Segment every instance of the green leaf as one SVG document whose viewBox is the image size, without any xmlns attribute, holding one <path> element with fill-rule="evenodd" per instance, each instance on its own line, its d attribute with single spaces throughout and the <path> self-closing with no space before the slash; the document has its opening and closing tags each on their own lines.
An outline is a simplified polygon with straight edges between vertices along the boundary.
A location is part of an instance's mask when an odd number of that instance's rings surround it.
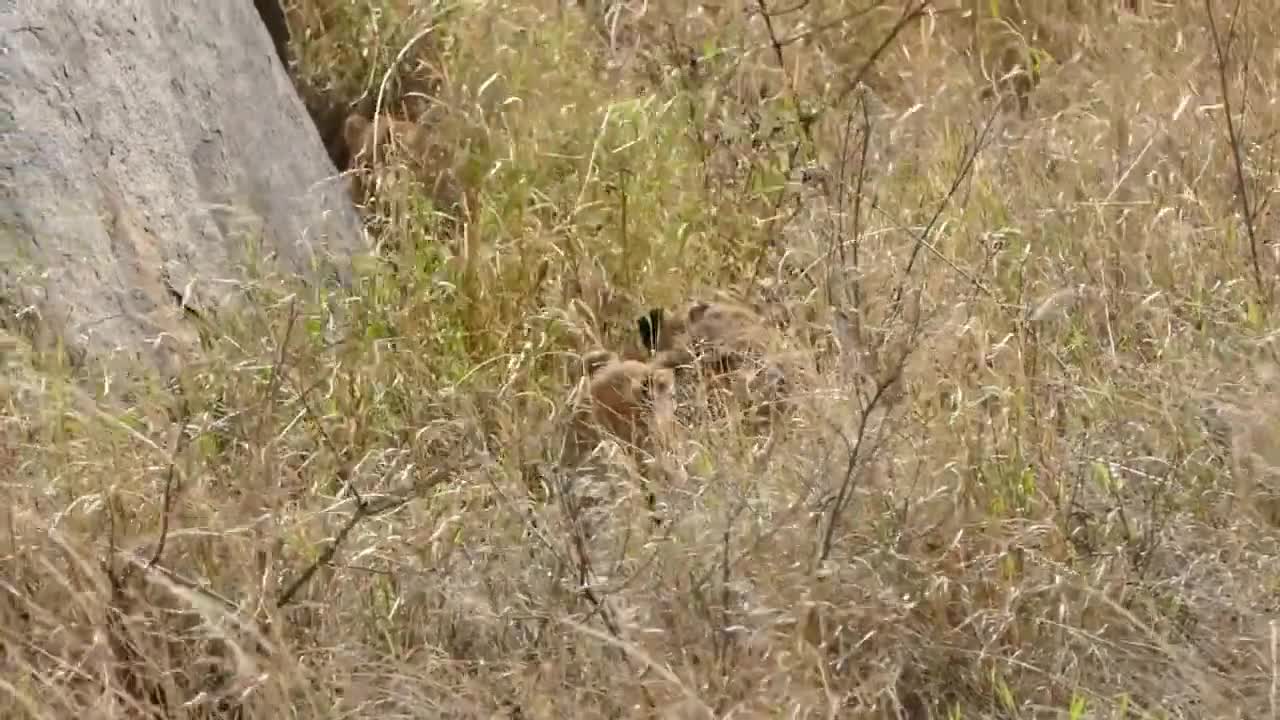
<svg viewBox="0 0 1280 720">
<path fill-rule="evenodd" d="M 1250 329 L 1257 331 L 1262 329 L 1263 323 L 1263 318 L 1261 308 L 1255 301 L 1247 299 L 1246 304 L 1245 316 L 1246 322 Z"/>
<path fill-rule="evenodd" d="M 1091 464 L 1091 469 L 1094 480 L 1103 491 L 1110 493 L 1113 489 L 1114 479 L 1109 467 L 1104 463 L 1100 461 L 1096 461 Z"/>
<path fill-rule="evenodd" d="M 1081 720 L 1085 714 L 1087 702 L 1084 696 L 1078 693 L 1073 692 L 1073 696 L 1071 702 L 1069 710 L 1069 716 L 1070 720 Z"/>
<path fill-rule="evenodd" d="M 713 57 L 718 53 L 718 49 L 715 37 L 708 37 L 703 44 L 702 51 L 703 59 L 709 59 Z"/>
<path fill-rule="evenodd" d="M 997 676 L 994 679 L 995 687 L 1001 704 L 1010 712 L 1016 712 L 1017 706 L 1013 696 L 1012 691 L 1001 677 Z"/>
</svg>

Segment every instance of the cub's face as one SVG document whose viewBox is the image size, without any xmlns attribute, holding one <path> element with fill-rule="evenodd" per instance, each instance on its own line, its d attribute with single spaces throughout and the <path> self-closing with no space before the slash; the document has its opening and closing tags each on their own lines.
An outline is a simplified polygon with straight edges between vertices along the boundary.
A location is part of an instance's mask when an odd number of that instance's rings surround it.
<svg viewBox="0 0 1280 720">
<path fill-rule="evenodd" d="M 372 121 L 357 113 L 347 116 L 343 130 L 343 137 L 348 153 L 348 169 L 353 169 L 372 162 L 376 148 L 378 157 L 384 157 L 394 142 L 413 148 L 419 141 L 420 129 L 415 123 L 396 119 L 384 113 L 378 119 L 376 129 Z"/>
<path fill-rule="evenodd" d="M 636 360 L 620 360 L 611 354 L 607 359 L 597 358 L 594 367 L 589 368 L 588 398 L 592 419 L 601 427 L 629 444 L 643 448 L 649 444 L 655 433 L 664 431 L 674 414 L 674 375 L 671 369 Z"/>
<path fill-rule="evenodd" d="M 342 169 L 352 177 L 352 196 L 358 204 L 367 200 L 371 191 L 390 179 L 409 178 L 422 182 L 437 209 L 451 213 L 460 213 L 474 197 L 469 187 L 461 183 L 458 176 L 460 157 L 456 148 L 434 139 L 428 122 L 397 119 L 386 113 L 379 114 L 377 124 L 357 112 L 347 116 L 343 127 L 344 165 Z"/>
</svg>

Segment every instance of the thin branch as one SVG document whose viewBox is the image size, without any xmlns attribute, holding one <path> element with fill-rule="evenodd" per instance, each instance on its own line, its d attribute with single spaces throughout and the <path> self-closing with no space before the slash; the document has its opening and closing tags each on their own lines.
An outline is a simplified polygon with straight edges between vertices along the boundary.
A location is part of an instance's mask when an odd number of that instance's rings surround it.
<svg viewBox="0 0 1280 720">
<path fill-rule="evenodd" d="M 778 10 L 767 11 L 762 8 L 760 13 L 767 19 L 773 17 L 780 17 L 800 11 L 810 4 L 812 0 L 802 0 L 794 5 Z"/>
<path fill-rule="evenodd" d="M 285 372 L 288 348 L 298 315 L 296 295 L 290 298 L 290 307 L 284 335 L 278 343 L 277 356 L 272 365 L 267 387 L 262 400 L 262 407 L 256 434 L 259 441 L 265 446 L 265 436 L 272 405 L 274 405 L 281 380 L 285 376 Z"/>
<path fill-rule="evenodd" d="M 895 289 L 889 304 L 892 308 L 890 316 L 895 317 L 899 314 L 903 291 L 921 251 L 927 248 L 932 249 L 929 239 L 942 214 L 949 205 L 961 186 L 970 176 L 977 158 L 984 146 L 997 114 L 999 106 L 993 106 L 991 114 L 966 153 L 961 166 L 947 191 L 937 205 L 933 214 L 929 221 L 917 237 L 910 257 L 902 275 L 902 279 Z"/>
<path fill-rule="evenodd" d="M 169 459 L 163 493 L 159 537 L 155 548 L 146 566 L 147 569 L 154 568 L 161 559 L 165 549 L 169 531 L 177 458 L 182 452 L 186 435 L 186 426 L 189 415 L 189 410 L 185 399 L 182 403 L 183 412 L 177 424 L 177 437 L 174 443 L 174 448 Z"/>
<path fill-rule="evenodd" d="M 845 13 L 835 18 L 814 23 L 812 27 L 789 36 L 778 40 L 779 44 L 784 47 L 821 34 L 838 26 L 865 15 L 881 6 L 880 2 L 872 5 Z"/>
<path fill-rule="evenodd" d="M 277 609 L 282 608 L 289 604 L 301 589 L 306 586 L 321 566 L 325 565 L 331 562 L 350 533 L 359 523 L 369 515 L 364 505 L 357 505 L 356 509 L 346 523 L 315 560 L 291 583 L 278 596 L 275 604 Z"/>
<path fill-rule="evenodd" d="M 801 134 L 789 151 L 786 168 L 788 176 L 796 166 L 802 146 L 806 140 L 809 146 L 813 145 L 812 127 L 821 115 L 821 110 L 808 112 L 802 108 L 797 90 L 785 66 L 784 39 L 779 38 L 771 18 L 779 13 L 771 13 L 766 0 L 756 0 L 757 7 L 764 20 L 771 47 L 785 83 L 795 111 L 796 118 Z M 859 68 L 848 85 L 837 97 L 832 106 L 840 105 L 851 91 L 858 87 L 871 68 L 887 50 L 906 27 L 925 13 L 931 6 L 931 0 L 922 0 L 908 6 L 900 18 Z M 766 242 L 761 248 L 754 261 L 749 287 L 756 287 L 766 253 L 773 245 L 773 228 L 787 196 L 785 189 L 780 191 L 771 216 L 766 222 Z M 793 216 L 800 212 L 799 206 Z"/>
<path fill-rule="evenodd" d="M 861 111 L 860 142 L 858 157 L 858 166 L 853 201 L 853 225 L 851 233 L 852 257 L 852 302 L 855 310 L 861 309 L 860 253 L 860 243 L 862 232 L 862 209 L 868 172 L 867 162 L 871 141 L 872 123 L 864 92 L 859 94 L 857 105 Z M 855 120 L 855 112 L 850 109 L 842 135 L 838 184 L 836 221 L 837 225 L 832 248 L 827 251 L 827 288 L 829 305 L 836 306 L 832 287 L 838 274 L 833 271 L 831 261 L 833 254 L 838 254 L 840 261 L 839 275 L 843 277 L 850 269 L 846 259 L 844 223 L 846 192 L 846 176 L 849 158 L 849 143 Z M 842 291 L 840 301 L 841 305 L 849 301 Z M 860 321 L 857 336 L 861 338 Z"/>
<path fill-rule="evenodd" d="M 1230 50 L 1236 37 L 1235 26 L 1241 4 L 1238 0 L 1232 15 L 1225 47 L 1216 23 L 1213 0 L 1204 0 L 1205 9 L 1214 45 L 1217 61 L 1218 76 L 1223 102 L 1226 129 L 1231 150 L 1238 195 L 1250 248 L 1252 269 L 1256 286 L 1263 301 L 1269 306 L 1271 302 L 1271 288 L 1264 282 L 1259 255 L 1255 216 L 1245 174 L 1242 141 L 1233 115 L 1228 70 Z"/>
<path fill-rule="evenodd" d="M 856 437 L 852 443 L 841 433 L 850 447 L 844 476 L 829 511 L 823 539 L 818 559 L 819 566 L 828 559 L 833 549 L 835 534 L 839 519 L 846 507 L 854 487 L 857 475 L 856 470 L 862 464 L 863 448 L 871 415 L 880 404 L 885 401 L 887 391 L 900 379 L 906 359 L 906 355 L 883 380 L 878 382 L 875 393 L 860 414 L 859 425 Z"/>
<path fill-rule="evenodd" d="M 840 105 L 848 95 L 859 87 L 871 68 L 888 49 L 904 29 L 913 22 L 922 17 L 931 5 L 931 0 L 923 0 L 917 5 L 910 5 L 884 38 L 846 85 L 844 89 L 834 101 L 832 105 Z"/>
<path fill-rule="evenodd" d="M 348 453 L 343 453 L 337 446 L 318 414 L 314 411 L 309 402 L 308 396 L 314 389 L 318 382 L 304 388 L 297 385 L 291 377 L 285 380 L 298 396 L 298 400 L 302 405 L 305 414 L 319 434 L 323 442 L 327 446 L 339 465 L 338 475 L 342 483 L 342 490 L 354 500 L 358 506 L 363 507 L 366 503 L 364 498 L 353 482 L 351 476 L 352 462 Z"/>
</svg>

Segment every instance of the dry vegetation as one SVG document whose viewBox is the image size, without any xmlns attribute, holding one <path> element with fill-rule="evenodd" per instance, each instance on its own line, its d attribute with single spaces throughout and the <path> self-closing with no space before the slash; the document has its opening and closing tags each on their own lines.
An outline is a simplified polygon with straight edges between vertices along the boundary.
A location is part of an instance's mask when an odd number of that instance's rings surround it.
<svg viewBox="0 0 1280 720">
<path fill-rule="evenodd" d="M 302 92 L 412 117 L 429 131 L 436 170 L 387 174 L 368 208 L 377 250 L 345 294 L 306 290 L 261 268 L 243 288 L 252 311 L 208 323 L 204 353 L 171 385 L 69 365 L 9 334 L 0 343 L 0 479 L 7 499 L 0 541 L 0 716 L 42 718 L 729 718 L 1261 718 L 1280 714 L 1280 369 L 1276 357 L 1276 148 L 1280 21 L 1264 0 L 1185 2 L 1070 0 L 908 3 L 864 0 L 592 1 L 485 0 L 449 5 L 386 0 L 296 0 L 291 17 Z M 768 440 L 737 430 L 731 416 L 684 429 L 666 461 L 682 470 L 657 492 L 666 523 L 654 527 L 625 452 L 603 457 L 594 480 L 610 513 L 585 540 L 570 478 L 554 463 L 582 351 L 633 343 L 638 314 L 719 290 L 772 309 L 820 369 L 801 389 L 795 415 Z M 466 192 L 439 199 L 439 172 Z"/>
</svg>

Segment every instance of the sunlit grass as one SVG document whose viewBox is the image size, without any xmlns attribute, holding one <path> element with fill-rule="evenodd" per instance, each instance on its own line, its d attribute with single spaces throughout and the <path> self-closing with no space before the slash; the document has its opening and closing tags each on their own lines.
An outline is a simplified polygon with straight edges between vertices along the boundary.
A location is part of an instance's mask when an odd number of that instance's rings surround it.
<svg viewBox="0 0 1280 720">
<path fill-rule="evenodd" d="M 263 266 L 245 269 L 242 312 L 209 319 L 205 348 L 172 385 L 73 364 L 13 333 L 0 336 L 0 481 L 11 499 L 0 531 L 0 698 L 6 717 L 134 717 L 162 702 L 172 717 L 1263 717 L 1276 711 L 1275 607 L 1280 437 L 1273 301 L 1256 283 L 1203 5 L 1146 3 L 1140 16 L 1106 2 L 963 3 L 913 18 L 862 73 L 908 5 L 816 1 L 762 23 L 758 4 L 555 5 L 536 0 L 443 4 L 306 0 L 293 9 L 299 82 L 347 101 L 372 97 L 390 69 L 384 107 L 398 113 L 417 96 L 438 156 L 467 191 L 462 209 L 445 208 L 420 177 L 385 183 L 365 210 L 380 256 L 361 259 L 346 291 L 307 289 Z M 629 469 L 615 463 L 609 524 L 583 547 L 554 492 L 559 436 L 582 350 L 635 343 L 635 318 L 649 308 L 719 291 L 780 311 L 798 348 L 817 358 L 796 415 L 770 444 L 718 422 L 687 429 L 674 451 L 684 475 L 658 490 L 669 524 L 653 529 Z M 1277 30 L 1266 5 L 1245 1 L 1228 78 L 1243 134 L 1240 152 L 1260 238 L 1270 239 Z M 1012 58 L 1035 58 L 1039 79 L 1021 111 L 1006 81 Z M 1258 247 L 1264 278 L 1276 276 L 1276 252 Z"/>
</svg>

